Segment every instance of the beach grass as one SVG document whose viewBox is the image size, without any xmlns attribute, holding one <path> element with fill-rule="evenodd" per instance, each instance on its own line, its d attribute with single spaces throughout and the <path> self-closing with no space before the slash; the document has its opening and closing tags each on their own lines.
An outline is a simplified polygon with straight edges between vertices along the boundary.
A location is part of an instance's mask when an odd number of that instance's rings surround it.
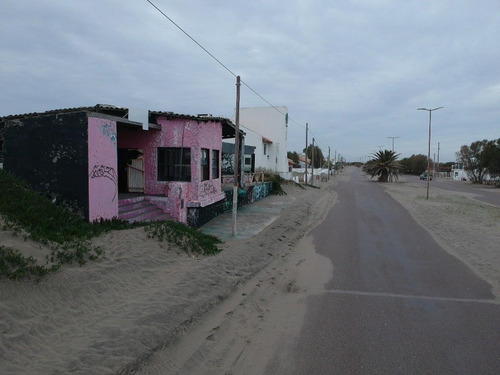
<svg viewBox="0 0 500 375">
<path fill-rule="evenodd" d="M 25 257 L 20 251 L 4 246 L 0 247 L 0 277 L 15 279 L 32 276 L 38 279 L 58 269 L 64 264 L 76 263 L 82 265 L 105 255 L 102 249 L 93 245 L 91 239 L 104 233 L 116 230 L 123 230 L 143 226 L 150 237 L 155 237 L 172 242 L 182 247 L 185 251 L 200 254 L 213 254 L 218 252 L 216 244 L 220 241 L 215 237 L 206 235 L 180 223 L 168 222 L 146 223 L 129 223 L 123 220 L 115 219 L 90 223 L 64 206 L 53 202 L 51 198 L 32 190 L 25 181 L 14 176 L 4 170 L 0 170 L 0 214 L 3 222 L 1 229 L 11 231 L 14 236 L 22 236 L 25 241 L 30 240 L 49 246 L 51 250 L 50 255 L 46 255 L 46 263 L 42 266 L 32 257 Z"/>
</svg>

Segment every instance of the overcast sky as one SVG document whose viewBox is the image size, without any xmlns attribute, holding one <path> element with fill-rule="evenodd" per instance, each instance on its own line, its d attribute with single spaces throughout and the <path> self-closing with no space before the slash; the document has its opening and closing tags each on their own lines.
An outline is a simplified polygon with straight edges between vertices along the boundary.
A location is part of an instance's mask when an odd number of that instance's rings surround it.
<svg viewBox="0 0 500 375">
<path fill-rule="evenodd" d="M 316 0 L 152 0 L 154 4 L 208 50 L 229 69 L 274 106 L 287 106 L 289 111 L 288 151 L 301 151 L 305 146 L 305 122 L 309 123 L 311 134 L 325 153 L 336 150 L 350 161 L 358 161 L 378 150 L 392 148 L 391 137 L 395 137 L 395 149 L 403 158 L 416 154 L 427 154 L 429 113 L 416 108 L 445 107 L 432 114 L 432 158 L 440 142 L 440 162 L 453 161 L 460 146 L 477 140 L 500 138 L 500 0 L 398 0 Z M 0 0 L 0 116 L 98 104 L 129 106 L 194 115 L 204 113 L 233 118 L 235 105 L 235 78 L 145 0 Z M 266 102 L 242 85 L 241 107 L 268 106 Z"/>
</svg>

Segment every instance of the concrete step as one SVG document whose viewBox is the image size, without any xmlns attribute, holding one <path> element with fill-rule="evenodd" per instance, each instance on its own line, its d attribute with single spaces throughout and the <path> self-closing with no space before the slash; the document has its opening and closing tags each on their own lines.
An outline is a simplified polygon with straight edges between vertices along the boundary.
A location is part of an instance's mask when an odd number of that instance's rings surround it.
<svg viewBox="0 0 500 375">
<path fill-rule="evenodd" d="M 172 217 L 167 213 L 163 212 L 163 210 L 149 201 L 145 200 L 143 196 L 120 200 L 119 205 L 119 218 L 130 222 L 145 221 L 149 221 L 172 220 Z"/>
<path fill-rule="evenodd" d="M 168 220 L 172 220 L 172 217 L 168 214 L 167 214 L 160 210 L 154 210 L 156 211 L 151 211 L 145 212 L 139 215 L 128 218 L 127 221 L 131 222 L 148 222 L 157 221 Z"/>
<path fill-rule="evenodd" d="M 139 201 L 141 202 L 135 202 L 127 204 L 120 204 L 119 207 L 119 214 L 120 214 L 136 210 L 139 210 L 145 207 L 148 204 L 144 201 Z"/>
</svg>

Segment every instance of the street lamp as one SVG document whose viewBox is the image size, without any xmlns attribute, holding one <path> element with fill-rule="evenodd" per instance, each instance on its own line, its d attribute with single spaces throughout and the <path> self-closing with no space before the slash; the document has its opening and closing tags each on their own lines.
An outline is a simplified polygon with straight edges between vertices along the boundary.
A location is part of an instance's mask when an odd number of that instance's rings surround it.
<svg viewBox="0 0 500 375">
<path fill-rule="evenodd" d="M 392 140 L 392 150 L 394 153 L 394 139 L 396 138 L 400 138 L 398 137 L 388 137 L 386 138 L 391 138 Z"/>
<path fill-rule="evenodd" d="M 430 198 L 429 197 L 430 176 L 430 156 L 431 136 L 431 118 L 432 112 L 441 109 L 445 107 L 438 107 L 433 109 L 421 108 L 416 109 L 419 110 L 424 110 L 429 112 L 429 126 L 428 147 L 428 151 L 427 180 L 427 192 L 426 199 Z"/>
</svg>

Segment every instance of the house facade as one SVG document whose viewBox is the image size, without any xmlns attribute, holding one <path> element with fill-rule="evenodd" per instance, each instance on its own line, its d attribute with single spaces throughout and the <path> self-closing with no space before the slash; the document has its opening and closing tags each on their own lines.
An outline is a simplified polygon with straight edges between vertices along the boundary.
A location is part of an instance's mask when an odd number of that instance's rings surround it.
<svg viewBox="0 0 500 375">
<path fill-rule="evenodd" d="M 307 168 L 311 168 L 311 160 L 304 155 L 300 155 L 298 161 L 299 168 L 301 168 L 305 169 L 307 164 Z"/>
<path fill-rule="evenodd" d="M 235 131 L 234 126 L 229 119 L 207 116 L 193 116 L 164 112 L 149 111 L 146 116 L 148 124 L 128 120 L 128 108 L 98 105 L 93 107 L 84 107 L 0 118 L 3 132 L 3 154 L 4 168 L 15 175 L 23 178 L 36 190 L 53 195 L 78 211 L 89 221 L 122 217 L 129 219 L 132 211 L 140 211 L 141 201 L 148 201 L 147 206 L 154 206 L 177 221 L 196 226 L 201 225 L 222 211 L 225 196 L 221 188 L 221 169 L 222 139 L 234 137 Z M 121 212 L 121 206 L 130 203 L 130 211 L 126 213 Z"/>
<path fill-rule="evenodd" d="M 234 162 L 235 148 L 234 143 L 227 142 L 223 142 L 222 147 L 223 147 L 222 166 L 222 175 L 234 175 Z M 255 172 L 255 147 L 246 145 L 243 147 L 242 158 L 242 163 L 241 168 L 244 173 L 251 173 Z"/>
<path fill-rule="evenodd" d="M 249 107 L 240 109 L 240 128 L 245 134 L 244 144 L 255 147 L 255 158 L 254 162 L 255 170 L 265 170 L 277 173 L 284 178 L 291 179 L 291 173 L 288 166 L 287 149 L 288 111 L 287 107 L 281 106 L 279 107 Z"/>
<path fill-rule="evenodd" d="M 452 166 L 451 171 L 451 176 L 453 180 L 458 181 L 468 181 L 469 179 L 468 173 L 465 170 L 461 164 L 457 164 Z"/>
</svg>

